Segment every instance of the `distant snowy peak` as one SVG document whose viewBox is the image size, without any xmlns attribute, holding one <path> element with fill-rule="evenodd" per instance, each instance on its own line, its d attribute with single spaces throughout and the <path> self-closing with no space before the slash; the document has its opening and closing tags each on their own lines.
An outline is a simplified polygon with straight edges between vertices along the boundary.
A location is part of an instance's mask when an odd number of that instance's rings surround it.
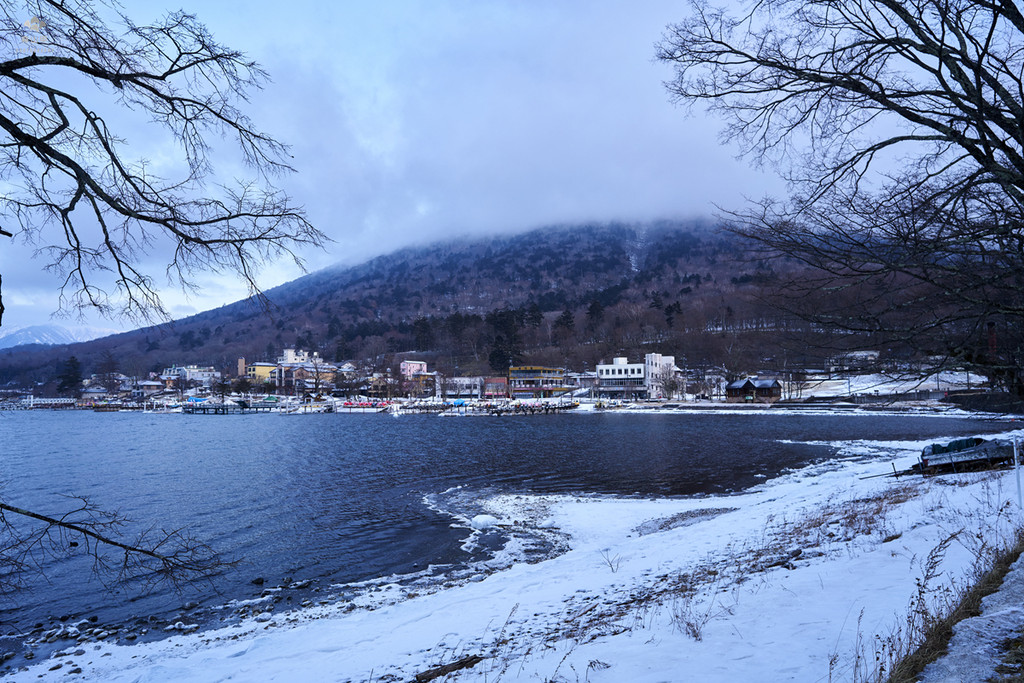
<svg viewBox="0 0 1024 683">
<path fill-rule="evenodd" d="M 61 345 L 87 341 L 119 332 L 118 330 L 84 327 L 67 328 L 59 325 L 47 324 L 19 328 L 9 332 L 0 329 L 0 349 L 32 344 L 51 345 Z"/>
</svg>

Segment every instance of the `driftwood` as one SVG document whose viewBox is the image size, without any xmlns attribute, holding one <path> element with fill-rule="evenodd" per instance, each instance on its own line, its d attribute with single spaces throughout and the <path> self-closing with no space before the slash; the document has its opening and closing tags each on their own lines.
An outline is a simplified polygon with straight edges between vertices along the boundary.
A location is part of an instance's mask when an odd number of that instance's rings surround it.
<svg viewBox="0 0 1024 683">
<path fill-rule="evenodd" d="M 460 670 L 472 667 L 485 659 L 478 655 L 469 655 L 451 663 L 433 668 L 416 675 L 414 679 L 415 683 L 424 683 L 454 672 Z"/>
</svg>

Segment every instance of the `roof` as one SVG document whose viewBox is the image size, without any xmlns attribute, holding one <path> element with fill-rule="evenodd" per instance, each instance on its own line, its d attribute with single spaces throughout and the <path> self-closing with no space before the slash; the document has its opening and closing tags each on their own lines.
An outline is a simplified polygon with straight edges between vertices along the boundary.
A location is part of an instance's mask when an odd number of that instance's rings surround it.
<svg viewBox="0 0 1024 683">
<path fill-rule="evenodd" d="M 767 389 L 782 385 L 778 379 L 748 378 L 736 380 L 727 385 L 727 389 L 743 389 L 749 387 L 757 389 Z"/>
</svg>

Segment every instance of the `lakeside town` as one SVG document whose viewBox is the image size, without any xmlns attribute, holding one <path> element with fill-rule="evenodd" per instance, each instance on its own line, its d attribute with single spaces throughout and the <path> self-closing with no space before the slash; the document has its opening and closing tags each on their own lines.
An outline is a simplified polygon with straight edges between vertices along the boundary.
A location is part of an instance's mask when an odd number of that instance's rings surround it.
<svg viewBox="0 0 1024 683">
<path fill-rule="evenodd" d="M 964 371 L 923 374 L 919 372 L 880 373 L 871 365 L 876 358 L 869 352 L 851 354 L 823 368 L 786 372 L 765 372 L 733 377 L 721 370 L 679 368 L 674 357 L 651 352 L 636 360 L 621 356 L 584 371 L 534 365 L 511 366 L 505 375 L 451 376 L 429 368 L 426 361 L 413 358 L 400 359 L 382 371 L 363 371 L 353 362 L 331 363 L 317 353 L 288 347 L 273 362 L 239 359 L 233 373 L 202 365 L 174 365 L 140 378 L 109 371 L 84 377 L 63 377 L 61 396 L 46 390 L 0 389 L 0 410 L 29 409 L 89 409 L 99 411 L 141 410 L 214 414 L 246 412 L 441 412 L 458 409 L 493 413 L 550 411 L 577 408 L 613 408 L 658 405 L 668 407 L 754 406 L 863 405 L 937 401 L 985 394 L 991 391 L 984 378 Z"/>
</svg>

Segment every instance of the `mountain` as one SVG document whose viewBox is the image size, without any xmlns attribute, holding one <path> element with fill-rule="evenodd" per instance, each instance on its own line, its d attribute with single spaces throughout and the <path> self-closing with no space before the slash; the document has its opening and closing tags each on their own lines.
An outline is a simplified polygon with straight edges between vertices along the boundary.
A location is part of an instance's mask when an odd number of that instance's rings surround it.
<svg viewBox="0 0 1024 683">
<path fill-rule="evenodd" d="M 754 258 L 752 246 L 704 221 L 550 227 L 521 234 L 406 248 L 353 267 L 332 267 L 266 291 L 267 310 L 250 298 L 165 325 L 150 327 L 84 343 L 0 351 L 0 383 L 49 380 L 68 357 L 75 354 L 86 373 L 94 372 L 101 356 L 114 357 L 125 373 L 138 375 L 175 364 L 202 363 L 233 372 L 238 358 L 269 361 L 288 346 L 318 351 L 328 359 L 362 362 L 384 368 L 398 355 L 416 355 L 453 374 L 491 374 L 510 361 L 584 368 L 617 355 L 633 356 L 650 351 L 673 355 L 694 367 L 713 364 L 743 367 L 771 361 L 762 333 L 784 327 L 760 298 L 761 288 L 773 281 L 777 264 Z"/>
<path fill-rule="evenodd" d="M 26 345 L 62 345 L 87 341 L 112 334 L 115 330 L 79 326 L 71 328 L 52 324 L 21 327 L 3 334 L 0 338 L 0 349 L 9 348 Z"/>
</svg>

